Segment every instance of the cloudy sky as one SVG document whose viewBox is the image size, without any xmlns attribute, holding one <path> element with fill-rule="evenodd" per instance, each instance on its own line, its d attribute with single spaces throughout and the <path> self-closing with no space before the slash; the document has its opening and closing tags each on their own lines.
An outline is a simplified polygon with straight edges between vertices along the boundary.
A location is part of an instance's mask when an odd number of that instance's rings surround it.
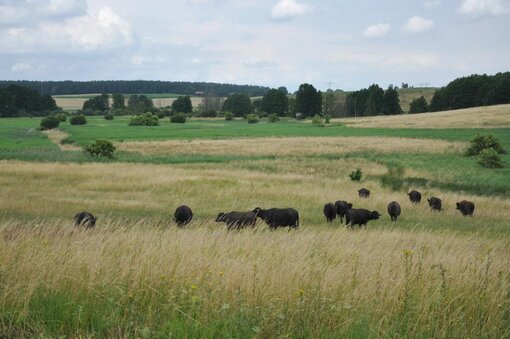
<svg viewBox="0 0 510 339">
<path fill-rule="evenodd" d="M 302 82 L 310 82 L 320 89 L 335 88 L 351 90 L 377 83 L 383 86 L 405 82 L 415 85 L 443 86 L 456 77 L 476 73 L 493 73 L 510 70 L 510 0 L 397 0 L 379 1 L 357 0 L 144 0 L 0 0 L 0 80 L 68 80 L 139 79 L 181 81 L 203 81 L 266 85 L 272 87 L 285 86 L 294 91 Z"/>
</svg>

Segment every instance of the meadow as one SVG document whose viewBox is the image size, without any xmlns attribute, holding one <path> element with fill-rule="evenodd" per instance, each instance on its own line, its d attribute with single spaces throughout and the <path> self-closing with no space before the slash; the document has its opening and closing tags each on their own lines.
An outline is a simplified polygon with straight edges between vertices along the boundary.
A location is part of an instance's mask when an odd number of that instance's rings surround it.
<svg viewBox="0 0 510 339">
<path fill-rule="evenodd" d="M 94 116 L 85 127 L 63 124 L 58 132 L 44 134 L 36 130 L 39 119 L 1 119 L 0 128 L 0 337 L 60 336 L 127 337 L 404 337 L 510 337 L 510 155 L 504 155 L 505 169 L 486 170 L 462 154 L 474 134 L 485 129 L 483 118 L 472 128 L 449 128 L 449 123 L 432 128 L 388 128 L 349 127 L 340 121 L 326 127 L 295 121 L 249 124 L 242 120 L 197 119 L 182 125 L 163 120 L 159 127 L 129 127 L 125 117 L 109 121 Z M 271 231 L 259 220 L 255 228 L 229 233 L 224 225 L 213 222 L 218 212 L 252 209 L 256 207 L 295 207 L 300 213 L 300 229 Z M 351 201 L 355 206 L 381 212 L 381 220 L 371 221 L 365 229 L 346 229 L 339 220 L 327 225 L 322 212 L 323 204 L 341 199 Z M 80 148 L 98 138 L 113 140 L 119 151 L 113 161 L 86 156 Z M 412 205 L 406 195 L 408 189 L 418 189 L 426 196 L 442 197 L 445 210 L 436 214 L 424 202 Z M 96 229 L 85 231 L 72 226 L 73 214 L 86 209 L 99 217 Z M 174 209 L 184 203 L 194 210 L 194 221 L 187 227 L 179 230 L 171 220 Z M 463 217 L 455 208 L 455 202 L 466 199 L 476 203 L 475 216 Z M 402 217 L 394 224 L 386 213 L 386 205 L 393 200 L 401 202 Z M 510 150 L 510 128 L 491 128 L 506 149 Z M 361 183 L 351 181 L 347 175 L 356 168 L 364 170 Z M 372 190 L 371 199 L 363 200 L 356 195 L 360 186 Z M 70 137 L 75 143 L 62 149 L 59 140 Z"/>
</svg>

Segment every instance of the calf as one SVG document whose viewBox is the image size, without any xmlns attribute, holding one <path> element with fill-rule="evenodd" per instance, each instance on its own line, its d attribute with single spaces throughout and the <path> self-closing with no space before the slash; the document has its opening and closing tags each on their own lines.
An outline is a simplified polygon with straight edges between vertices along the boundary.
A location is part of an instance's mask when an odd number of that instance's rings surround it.
<svg viewBox="0 0 510 339">
<path fill-rule="evenodd" d="M 257 217 L 255 213 L 251 211 L 247 212 L 241 212 L 233 211 L 226 213 L 219 213 L 215 221 L 218 222 L 225 222 L 228 230 L 235 229 L 240 229 L 249 226 L 253 227 L 256 222 L 256 217 Z"/>
<path fill-rule="evenodd" d="M 461 212 L 463 216 L 472 216 L 474 211 L 475 207 L 474 203 L 469 201 L 464 200 L 460 202 L 457 202 L 456 205 L 456 209 L 460 211 Z"/>
<path fill-rule="evenodd" d="M 295 209 L 291 208 L 280 208 L 262 209 L 258 207 L 253 210 L 257 217 L 258 217 L 264 221 L 271 229 L 275 229 L 279 227 L 286 227 L 297 228 L 299 225 L 299 214 Z"/>
<path fill-rule="evenodd" d="M 193 216 L 192 210 L 187 206 L 185 205 L 181 205 L 175 210 L 174 215 L 174 220 L 177 224 L 178 227 L 182 227 L 188 224 L 192 220 Z"/>
<path fill-rule="evenodd" d="M 336 218 L 337 214 L 337 210 L 335 205 L 331 203 L 326 203 L 328 204 L 325 204 L 323 211 L 327 221 L 331 223 Z"/>
<path fill-rule="evenodd" d="M 97 220 L 97 218 L 90 213 L 85 211 L 84 211 L 75 215 L 74 220 L 75 226 L 79 227 L 90 228 L 94 228 Z"/>
<path fill-rule="evenodd" d="M 410 191 L 412 192 L 407 193 L 411 202 L 416 204 L 420 203 L 421 199 L 421 193 L 415 190 Z"/>
<path fill-rule="evenodd" d="M 398 217 L 401 213 L 401 208 L 399 204 L 397 202 L 393 201 L 388 205 L 387 209 L 389 214 L 391 218 L 391 221 L 396 222 Z"/>
<path fill-rule="evenodd" d="M 358 191 L 359 197 L 362 198 L 369 198 L 370 196 L 370 190 L 363 188 L 359 190 Z"/>
<path fill-rule="evenodd" d="M 369 211 L 365 209 L 348 209 L 345 214 L 346 220 L 346 225 L 352 227 L 355 225 L 359 225 L 360 227 L 363 225 L 367 225 L 368 221 L 373 220 L 377 220 L 380 216 L 379 212 L 375 211 Z"/>
<path fill-rule="evenodd" d="M 342 223 L 343 222 L 343 218 L 345 215 L 346 211 L 352 208 L 353 206 L 352 204 L 347 202 L 348 201 L 337 201 L 336 200 L 335 205 L 337 209 L 337 213 L 340 217 Z"/>
<path fill-rule="evenodd" d="M 434 210 L 441 211 L 442 209 L 442 202 L 440 198 L 434 197 L 432 197 L 428 199 L 427 200 L 431 209 Z"/>
</svg>

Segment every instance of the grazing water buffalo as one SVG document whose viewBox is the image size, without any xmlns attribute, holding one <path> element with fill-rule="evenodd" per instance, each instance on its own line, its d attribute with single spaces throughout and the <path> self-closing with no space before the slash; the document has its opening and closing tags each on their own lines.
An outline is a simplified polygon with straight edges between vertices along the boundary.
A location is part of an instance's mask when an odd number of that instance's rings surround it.
<svg viewBox="0 0 510 339">
<path fill-rule="evenodd" d="M 346 220 L 346 225 L 352 227 L 355 225 L 359 225 L 360 227 L 367 224 L 371 220 L 377 220 L 380 216 L 379 212 L 375 211 L 369 211 L 365 209 L 348 209 L 345 214 Z"/>
<path fill-rule="evenodd" d="M 271 229 L 275 229 L 279 227 L 287 227 L 297 228 L 299 225 L 299 214 L 295 209 L 291 208 L 280 208 L 262 209 L 258 207 L 253 210 L 257 217 L 258 217 L 264 221 L 265 223 L 269 225 Z"/>
<path fill-rule="evenodd" d="M 178 207 L 175 211 L 174 216 L 174 220 L 177 224 L 177 226 L 181 227 L 186 225 L 192 220 L 193 216 L 192 210 L 187 206 L 183 205 Z"/>
<path fill-rule="evenodd" d="M 335 205 L 331 203 L 326 203 L 323 210 L 327 221 L 331 223 L 335 219 L 337 214 L 337 210 Z"/>
<path fill-rule="evenodd" d="M 464 200 L 460 202 L 457 202 L 456 205 L 456 209 L 461 211 L 459 212 L 461 212 L 463 216 L 472 216 L 474 211 L 475 207 L 474 203 L 469 201 Z"/>
<path fill-rule="evenodd" d="M 218 222 L 225 222 L 228 230 L 235 229 L 239 229 L 243 228 L 247 226 L 254 226 L 256 222 L 256 217 L 257 217 L 255 213 L 251 211 L 245 212 L 241 212 L 234 211 L 226 213 L 219 213 L 215 221 Z"/>
<path fill-rule="evenodd" d="M 388 205 L 387 209 L 392 221 L 395 222 L 396 222 L 398 217 L 401 213 L 401 208 L 399 204 L 397 202 L 393 201 Z"/>
<path fill-rule="evenodd" d="M 348 201 L 336 201 L 335 204 L 337 211 L 337 213 L 340 217 L 342 223 L 343 221 L 343 217 L 344 217 L 347 210 L 351 209 L 353 205 L 352 204 L 347 202 Z"/>
<path fill-rule="evenodd" d="M 416 204 L 420 203 L 421 199 L 421 193 L 415 190 L 410 191 L 412 192 L 407 193 L 411 202 Z"/>
<path fill-rule="evenodd" d="M 440 198 L 434 197 L 432 197 L 428 199 L 427 200 L 431 209 L 434 210 L 441 211 L 442 209 L 442 202 Z"/>
<path fill-rule="evenodd" d="M 370 190 L 363 188 L 359 190 L 358 191 L 359 197 L 362 198 L 369 198 L 370 196 Z"/>
<path fill-rule="evenodd" d="M 97 220 L 97 218 L 90 213 L 85 211 L 84 211 L 75 215 L 74 220 L 75 226 L 77 226 L 87 228 L 94 228 Z"/>
</svg>

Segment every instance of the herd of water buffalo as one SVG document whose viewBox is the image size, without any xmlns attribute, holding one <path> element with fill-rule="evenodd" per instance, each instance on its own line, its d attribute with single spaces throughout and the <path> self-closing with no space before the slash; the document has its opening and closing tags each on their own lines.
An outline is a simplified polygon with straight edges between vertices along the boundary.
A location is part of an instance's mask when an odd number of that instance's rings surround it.
<svg viewBox="0 0 510 339">
<path fill-rule="evenodd" d="M 227 226 L 228 230 L 242 228 L 255 225 L 257 218 L 261 219 L 272 229 L 283 227 L 297 228 L 299 225 L 299 216 L 298 211 L 293 208 L 279 208 L 263 209 L 258 207 L 251 211 L 243 212 L 234 211 L 226 213 L 222 212 L 218 214 L 215 220 L 217 222 L 224 222 Z M 327 222 L 332 222 L 338 215 L 342 223 L 345 217 L 346 225 L 352 227 L 355 225 L 366 226 L 369 221 L 379 219 L 382 215 L 377 211 L 371 211 L 364 209 L 353 208 L 353 204 L 343 200 L 339 200 L 334 203 L 327 203 L 324 207 L 324 212 Z M 180 228 L 190 223 L 193 218 L 193 212 L 187 205 L 181 205 L 175 211 L 174 216 L 174 220 Z M 90 213 L 85 211 L 75 215 L 74 221 L 76 226 L 91 228 L 95 227 L 97 218 Z M 456 203 L 456 208 L 465 216 L 472 216 L 475 208 L 474 202 L 464 200 Z M 396 222 L 401 213 L 401 207 L 398 202 L 393 201 L 388 204 L 387 211 L 392 221 Z M 438 211 L 442 211 L 442 199 L 435 197 L 431 197 L 427 199 L 429 206 L 432 210 Z M 422 196 L 417 190 L 413 190 L 407 194 L 411 202 L 415 204 L 420 204 Z M 358 191 L 360 198 L 370 198 L 370 190 L 363 188 Z"/>
</svg>

